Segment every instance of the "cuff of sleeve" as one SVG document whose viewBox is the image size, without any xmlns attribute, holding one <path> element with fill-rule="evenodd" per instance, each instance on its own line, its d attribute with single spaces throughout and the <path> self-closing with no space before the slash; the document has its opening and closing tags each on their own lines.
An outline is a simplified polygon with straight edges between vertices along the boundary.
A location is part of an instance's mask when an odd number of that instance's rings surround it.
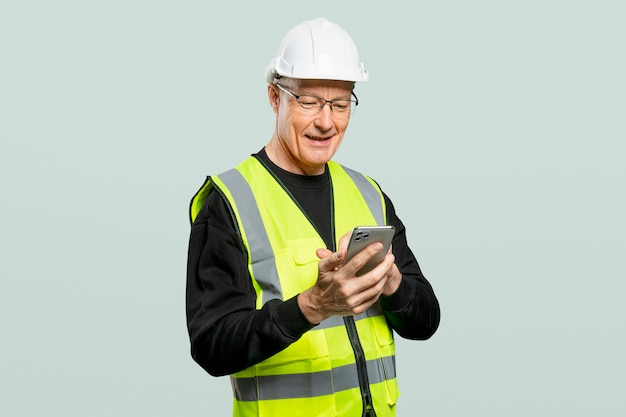
<svg viewBox="0 0 626 417">
<path fill-rule="evenodd" d="M 294 340 L 299 338 L 307 331 L 314 327 L 306 318 L 302 312 L 298 304 L 297 295 L 276 306 L 276 321 L 284 333 L 289 337 L 293 338 Z"/>
<path fill-rule="evenodd" d="M 382 305 L 385 310 L 392 312 L 397 312 L 401 311 L 407 307 L 411 302 L 415 294 L 415 289 L 411 285 L 409 280 L 403 278 L 397 290 L 392 295 L 386 296 L 381 296 L 380 299 Z"/>
</svg>

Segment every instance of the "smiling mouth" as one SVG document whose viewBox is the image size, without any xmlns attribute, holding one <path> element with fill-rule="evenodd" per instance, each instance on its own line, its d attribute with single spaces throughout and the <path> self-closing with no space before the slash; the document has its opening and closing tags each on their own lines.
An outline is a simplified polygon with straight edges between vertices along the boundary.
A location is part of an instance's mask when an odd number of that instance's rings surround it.
<svg viewBox="0 0 626 417">
<path fill-rule="evenodd" d="M 315 136 L 307 135 L 307 139 L 308 138 L 315 141 L 321 142 L 326 141 L 332 138 L 332 136 L 326 137 L 319 137 Z"/>
</svg>

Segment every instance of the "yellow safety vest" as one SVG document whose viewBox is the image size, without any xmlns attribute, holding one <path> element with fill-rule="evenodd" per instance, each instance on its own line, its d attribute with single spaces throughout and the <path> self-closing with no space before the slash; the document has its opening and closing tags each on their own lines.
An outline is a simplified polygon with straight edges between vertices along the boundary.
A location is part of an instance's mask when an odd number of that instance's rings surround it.
<svg viewBox="0 0 626 417">
<path fill-rule="evenodd" d="M 364 408 L 364 391 L 368 391 L 377 417 L 395 416 L 395 406 L 398 395 L 395 367 L 395 352 L 393 336 L 380 306 L 378 302 L 362 315 L 352 317 L 331 317 L 304 334 L 301 338 L 274 356 L 231 376 L 234 396 L 234 417 L 360 416 Z M 257 296 L 257 309 L 270 299 L 286 300 L 313 286 L 318 278 L 316 249 L 326 246 L 316 229 L 282 186 L 259 160 L 251 156 L 234 169 L 208 179 L 192 200 L 189 217 L 194 220 L 211 188 L 215 187 L 229 203 L 247 254 L 249 271 Z M 336 242 L 346 232 L 357 225 L 386 224 L 384 197 L 377 184 L 369 178 L 331 161 L 328 164 L 332 185 L 333 218 Z"/>
</svg>

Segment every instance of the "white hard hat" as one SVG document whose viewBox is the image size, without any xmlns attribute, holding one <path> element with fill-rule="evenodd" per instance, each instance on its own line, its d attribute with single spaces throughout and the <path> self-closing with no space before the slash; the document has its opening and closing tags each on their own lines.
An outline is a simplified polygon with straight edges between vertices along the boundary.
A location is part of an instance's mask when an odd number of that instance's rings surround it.
<svg viewBox="0 0 626 417">
<path fill-rule="evenodd" d="M 323 18 L 303 22 L 291 29 L 285 36 L 280 44 L 275 57 L 271 61 L 265 72 L 267 82 L 271 83 L 278 76 L 302 79 L 319 79 L 340 80 L 358 82 L 365 82 L 369 81 L 369 75 L 359 57 L 356 46 L 349 34 L 339 26 Z"/>
</svg>

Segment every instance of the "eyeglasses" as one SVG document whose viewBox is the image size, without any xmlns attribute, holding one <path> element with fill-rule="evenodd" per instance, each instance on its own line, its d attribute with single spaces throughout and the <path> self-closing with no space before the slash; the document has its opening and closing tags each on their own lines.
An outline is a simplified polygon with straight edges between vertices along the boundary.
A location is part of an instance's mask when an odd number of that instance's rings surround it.
<svg viewBox="0 0 626 417">
<path fill-rule="evenodd" d="M 288 90 L 277 82 L 275 85 L 281 90 L 292 96 L 300 105 L 300 106 L 305 113 L 312 115 L 319 113 L 328 102 L 331 111 L 338 117 L 348 117 L 354 110 L 358 103 L 358 97 L 352 92 L 351 94 L 355 100 L 347 99 L 327 100 L 320 97 L 308 95 L 297 95 L 291 91 Z"/>
</svg>

